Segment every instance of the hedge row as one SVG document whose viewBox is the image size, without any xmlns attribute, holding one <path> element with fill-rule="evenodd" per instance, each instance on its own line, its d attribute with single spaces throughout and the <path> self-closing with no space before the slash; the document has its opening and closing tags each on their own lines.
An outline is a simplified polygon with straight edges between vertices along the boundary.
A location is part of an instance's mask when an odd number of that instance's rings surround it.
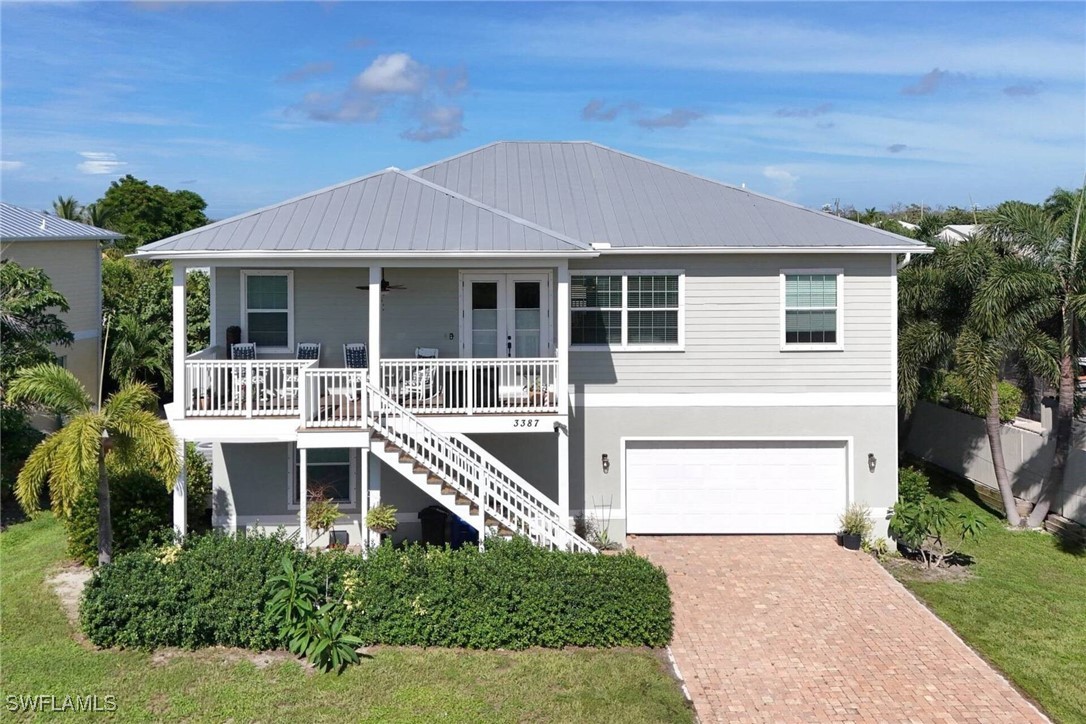
<svg viewBox="0 0 1086 724">
<path fill-rule="evenodd" d="M 278 647 L 274 623 L 265 619 L 264 610 L 273 592 L 268 579 L 279 573 L 282 555 L 292 555 L 298 565 L 314 570 L 324 598 L 343 602 L 349 611 L 348 630 L 368 645 L 377 644 L 520 649 L 532 646 L 664 646 L 673 634 L 670 594 L 664 572 L 647 561 L 631 554 L 604 556 L 547 551 L 523 541 L 495 541 L 482 553 L 471 547 L 454 550 L 410 546 L 401 550 L 388 545 L 372 550 L 367 558 L 341 552 L 302 555 L 281 539 L 210 535 L 195 537 L 167 564 L 151 550 L 124 555 L 95 575 L 87 588 L 82 611 L 83 630 L 96 645 L 147 648 L 162 646 L 196 647 L 219 644 L 259 649 Z"/>
</svg>

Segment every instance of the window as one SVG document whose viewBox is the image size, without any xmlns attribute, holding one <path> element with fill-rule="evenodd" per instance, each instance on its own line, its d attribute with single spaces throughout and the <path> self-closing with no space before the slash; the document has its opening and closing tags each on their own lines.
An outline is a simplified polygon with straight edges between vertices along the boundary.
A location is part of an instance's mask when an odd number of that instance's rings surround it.
<svg viewBox="0 0 1086 724">
<path fill-rule="evenodd" d="M 293 351 L 293 272 L 263 271 L 242 271 L 242 296 L 244 335 L 247 342 L 255 343 L 258 347 L 288 351 Z"/>
<path fill-rule="evenodd" d="M 573 347 L 593 349 L 680 349 L 683 342 L 681 304 L 683 277 L 681 272 L 634 273 L 609 272 L 593 275 L 571 275 L 571 343 Z"/>
<path fill-rule="evenodd" d="M 342 504 L 354 504 L 354 476 L 353 454 L 349 448 L 312 448 L 307 450 L 307 488 L 311 495 L 321 490 L 329 500 Z M 290 478 L 290 503 L 292 507 L 299 507 L 300 454 L 295 448 L 293 452 L 292 474 Z"/>
<path fill-rule="evenodd" d="M 843 276 L 840 270 L 789 270 L 781 272 L 782 322 L 782 349 L 835 350 L 843 348 L 842 332 L 841 295 Z"/>
</svg>

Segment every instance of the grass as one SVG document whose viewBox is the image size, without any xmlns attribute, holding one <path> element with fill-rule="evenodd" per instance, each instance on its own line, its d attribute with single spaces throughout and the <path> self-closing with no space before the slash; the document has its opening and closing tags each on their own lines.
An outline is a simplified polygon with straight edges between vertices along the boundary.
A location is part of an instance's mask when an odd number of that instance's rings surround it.
<svg viewBox="0 0 1086 724">
<path fill-rule="evenodd" d="M 921 581 L 908 568 L 892 567 L 891 571 L 957 633 L 1045 709 L 1050 716 L 1060 722 L 1086 722 L 1086 552 L 1061 546 L 1054 536 L 1039 532 L 1010 530 L 1000 515 L 979 503 L 970 488 L 967 494 L 956 487 L 957 480 L 935 473 L 932 477 L 934 491 L 950 500 L 955 512 L 972 510 L 983 518 L 987 526 L 977 539 L 964 545 L 964 552 L 974 557 L 973 575 L 963 580 Z"/>
<path fill-rule="evenodd" d="M 118 720 L 358 721 L 430 722 L 435 720 L 484 722 L 601 720 L 631 722 L 691 722 L 693 717 L 678 687 L 652 652 L 619 650 L 492 652 L 382 648 L 341 676 L 312 674 L 294 661 L 277 659 L 262 669 L 246 656 L 213 649 L 200 652 L 174 652 L 167 656 L 135 651 L 96 650 L 73 639 L 74 630 L 44 580 L 64 559 L 64 528 L 49 515 L 13 526 L 0 535 L 0 707 L 9 695 L 81 695 L 116 696 Z"/>
</svg>

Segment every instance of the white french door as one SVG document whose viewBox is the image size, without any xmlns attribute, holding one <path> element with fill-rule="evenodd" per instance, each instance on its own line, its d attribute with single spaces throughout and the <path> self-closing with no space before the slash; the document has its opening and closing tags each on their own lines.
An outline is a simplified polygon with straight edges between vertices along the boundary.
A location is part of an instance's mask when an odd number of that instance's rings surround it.
<svg viewBox="0 0 1086 724">
<path fill-rule="evenodd" d="M 551 330 L 551 286 L 550 275 L 546 273 L 480 273 L 462 274 L 461 303 L 461 356 L 476 358 L 536 358 L 552 356 L 553 350 Z"/>
</svg>

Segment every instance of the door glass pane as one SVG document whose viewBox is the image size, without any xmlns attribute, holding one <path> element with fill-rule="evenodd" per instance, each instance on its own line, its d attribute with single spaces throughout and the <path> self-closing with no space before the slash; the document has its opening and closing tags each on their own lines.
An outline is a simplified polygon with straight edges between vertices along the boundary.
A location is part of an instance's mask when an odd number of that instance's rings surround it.
<svg viewBox="0 0 1086 724">
<path fill-rule="evenodd" d="M 471 356 L 476 357 L 498 357 L 498 282 L 471 282 L 472 310 L 472 343 Z"/>
<path fill-rule="evenodd" d="M 515 307 L 513 323 L 514 331 L 514 356 L 524 358 L 533 358 L 541 356 L 541 311 L 540 307 L 541 291 L 541 283 L 536 281 L 531 282 L 514 282 L 514 303 Z"/>
</svg>

